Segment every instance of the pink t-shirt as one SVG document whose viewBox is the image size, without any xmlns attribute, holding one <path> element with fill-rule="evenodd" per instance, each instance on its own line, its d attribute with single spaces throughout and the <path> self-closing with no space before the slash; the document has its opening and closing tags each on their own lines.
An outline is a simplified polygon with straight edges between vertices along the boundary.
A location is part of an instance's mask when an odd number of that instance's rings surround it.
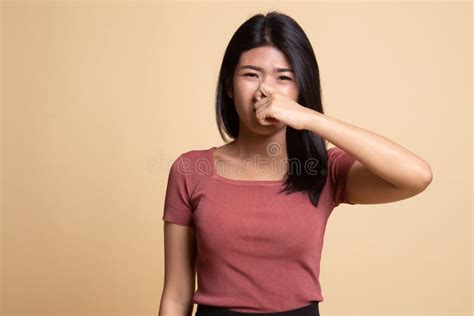
<svg viewBox="0 0 474 316">
<path fill-rule="evenodd" d="M 319 280 L 320 262 L 326 224 L 333 208 L 342 203 L 352 204 L 345 198 L 345 180 L 350 167 L 356 160 L 338 147 L 328 149 L 328 175 L 317 209 L 311 202 L 307 194 L 303 192 L 288 194 L 278 192 L 283 186 L 284 180 L 239 180 L 226 178 L 216 173 L 213 153 L 215 148 L 188 151 L 180 155 L 170 167 L 162 220 L 176 224 L 194 227 L 197 240 L 197 289 L 193 296 L 193 303 L 217 306 L 240 312 L 277 312 L 301 307 L 315 301 L 324 301 Z"/>
</svg>

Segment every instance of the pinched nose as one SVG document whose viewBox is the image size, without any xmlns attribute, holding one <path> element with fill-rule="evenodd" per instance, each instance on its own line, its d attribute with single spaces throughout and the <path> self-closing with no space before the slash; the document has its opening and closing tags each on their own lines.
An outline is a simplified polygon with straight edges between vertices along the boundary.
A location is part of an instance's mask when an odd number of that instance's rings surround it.
<svg viewBox="0 0 474 316">
<path fill-rule="evenodd" d="M 266 96 L 262 90 L 261 87 L 261 82 L 260 82 L 259 86 L 255 93 L 255 98 L 258 100 L 262 99 L 260 98 L 266 97 Z"/>
</svg>

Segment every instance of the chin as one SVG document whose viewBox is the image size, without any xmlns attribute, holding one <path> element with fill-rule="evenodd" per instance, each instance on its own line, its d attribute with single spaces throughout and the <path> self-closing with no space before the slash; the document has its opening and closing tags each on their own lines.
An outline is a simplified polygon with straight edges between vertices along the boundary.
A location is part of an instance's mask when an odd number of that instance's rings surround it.
<svg viewBox="0 0 474 316">
<path fill-rule="evenodd" d="M 250 127 L 249 130 L 256 134 L 264 136 L 269 135 L 271 135 L 285 127 L 285 125 L 280 123 L 281 124 L 274 124 L 266 126 L 258 124 L 253 125 L 251 129 Z"/>
</svg>

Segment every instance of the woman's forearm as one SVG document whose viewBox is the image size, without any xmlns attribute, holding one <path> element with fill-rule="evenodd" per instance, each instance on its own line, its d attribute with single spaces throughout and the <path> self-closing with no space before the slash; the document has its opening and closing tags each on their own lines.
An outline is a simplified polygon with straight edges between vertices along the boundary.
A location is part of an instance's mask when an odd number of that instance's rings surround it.
<svg viewBox="0 0 474 316">
<path fill-rule="evenodd" d="M 190 316 L 192 315 L 193 307 L 193 303 L 189 303 L 179 302 L 173 299 L 171 299 L 165 296 L 162 296 L 160 304 L 158 316 Z"/>
<path fill-rule="evenodd" d="M 309 114 L 308 119 L 305 125 L 305 129 L 317 134 L 353 156 L 375 174 L 397 187 L 417 191 L 422 190 L 432 181 L 432 174 L 430 166 L 426 161 L 392 141 L 380 135 L 313 110 Z"/>
</svg>

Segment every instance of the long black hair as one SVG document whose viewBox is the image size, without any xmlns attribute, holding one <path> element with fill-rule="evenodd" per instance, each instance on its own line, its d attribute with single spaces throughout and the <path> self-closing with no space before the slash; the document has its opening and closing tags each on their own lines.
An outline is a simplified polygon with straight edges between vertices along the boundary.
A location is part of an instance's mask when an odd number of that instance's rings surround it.
<svg viewBox="0 0 474 316">
<path fill-rule="evenodd" d="M 273 46 L 283 52 L 293 68 L 299 93 L 297 102 L 301 105 L 324 114 L 321 98 L 321 91 L 318 64 L 310 42 L 304 31 L 294 19 L 285 14 L 275 11 L 270 11 L 266 15 L 256 14 L 243 23 L 233 35 L 226 49 L 220 70 L 216 92 L 216 119 L 220 135 L 225 142 L 229 141 L 226 135 L 235 140 L 239 135 L 239 117 L 235 109 L 233 99 L 226 93 L 232 84 L 233 75 L 242 53 L 251 49 L 264 46 Z M 288 161 L 288 170 L 283 191 L 289 193 L 300 191 L 306 191 L 313 205 L 317 207 L 321 193 L 325 183 L 328 172 L 327 150 L 326 141 L 318 135 L 307 130 L 296 130 L 287 125 L 286 130 L 286 142 Z M 291 172 L 294 161 L 301 172 Z M 316 167 L 312 167 L 308 173 L 308 163 L 316 163 Z"/>
</svg>

